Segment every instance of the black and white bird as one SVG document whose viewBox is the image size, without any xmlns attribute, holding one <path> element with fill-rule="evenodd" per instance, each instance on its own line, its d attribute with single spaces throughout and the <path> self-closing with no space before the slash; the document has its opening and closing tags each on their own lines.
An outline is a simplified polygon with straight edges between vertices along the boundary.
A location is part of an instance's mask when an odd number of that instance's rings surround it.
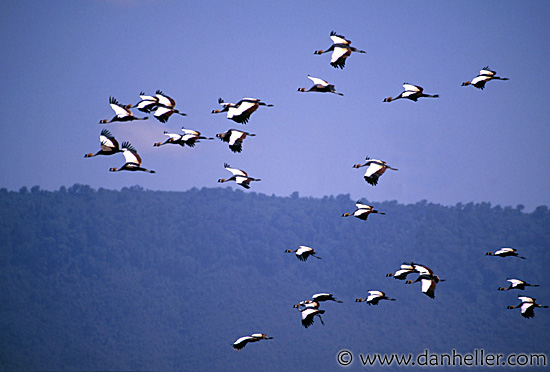
<svg viewBox="0 0 550 372">
<path fill-rule="evenodd" d="M 158 101 L 159 101 L 158 97 L 154 96 L 145 95 L 144 91 L 140 92 L 140 102 L 133 106 L 133 108 L 137 108 L 140 111 L 147 113 L 151 113 L 158 105 Z"/>
<path fill-rule="evenodd" d="M 135 148 L 128 142 L 123 142 L 122 147 L 122 151 L 125 158 L 126 162 L 122 167 L 118 168 L 110 168 L 109 170 L 112 172 L 125 171 L 123 170 L 130 171 L 141 171 L 149 173 L 155 173 L 155 170 L 149 170 L 145 168 L 141 167 L 142 161 Z"/>
<path fill-rule="evenodd" d="M 522 302 L 516 306 L 512 305 L 507 307 L 508 309 L 521 308 L 521 315 L 525 318 L 532 318 L 535 316 L 534 311 L 536 307 L 544 308 L 548 308 L 548 306 L 536 303 L 536 299 L 528 296 L 521 296 L 521 295 L 517 298 Z"/>
<path fill-rule="evenodd" d="M 487 82 L 491 80 L 508 80 L 510 79 L 497 76 L 495 71 L 490 70 L 488 66 L 484 66 L 482 70 L 480 70 L 479 75 L 470 81 L 463 82 L 461 86 L 466 86 L 471 85 L 479 89 L 483 90 Z"/>
<path fill-rule="evenodd" d="M 233 103 L 227 103 L 221 98 L 219 98 L 218 103 L 224 107 L 220 110 L 213 110 L 212 114 L 227 112 L 227 118 L 232 120 L 240 124 L 246 124 L 249 120 L 252 113 L 257 110 L 259 106 L 273 107 L 273 104 L 267 104 L 263 102 L 258 99 L 250 98 L 244 98 L 235 104 Z"/>
<path fill-rule="evenodd" d="M 101 150 L 100 150 L 94 154 L 90 153 L 83 155 L 87 158 L 99 155 L 112 155 L 122 151 L 119 147 L 119 143 L 111 133 L 106 129 L 102 129 L 100 136 L 100 140 Z"/>
<path fill-rule="evenodd" d="M 510 283 L 509 287 L 499 287 L 498 290 L 501 291 L 507 291 L 513 289 L 515 289 L 524 290 L 526 286 L 537 287 L 540 285 L 536 284 L 531 284 L 519 279 L 509 278 L 506 280 Z"/>
<path fill-rule="evenodd" d="M 311 307 L 307 307 L 303 309 L 300 309 L 302 321 L 302 325 L 306 328 L 310 327 L 314 322 L 314 316 L 318 316 L 322 324 L 324 325 L 321 315 L 325 313 L 325 310 L 318 309 Z"/>
<path fill-rule="evenodd" d="M 175 144 L 179 145 L 183 147 L 185 146 L 194 147 L 196 143 L 200 142 L 201 139 L 209 140 L 213 140 L 215 138 L 212 138 L 201 136 L 201 132 L 189 129 L 184 128 L 182 127 L 183 134 L 171 133 L 167 131 L 163 133 L 169 137 L 166 141 L 162 142 L 157 142 L 152 145 L 158 147 L 167 144 Z"/>
<path fill-rule="evenodd" d="M 307 77 L 311 80 L 313 81 L 314 85 L 310 88 L 306 90 L 306 88 L 298 88 L 299 93 L 300 92 L 320 92 L 325 93 L 323 92 L 333 93 L 338 95 L 343 96 L 343 94 L 338 92 L 335 90 L 335 86 L 322 79 L 313 77 L 309 75 Z"/>
<path fill-rule="evenodd" d="M 104 119 L 99 122 L 101 124 L 116 122 L 124 122 L 138 120 L 147 120 L 147 117 L 139 118 L 134 116 L 130 109 L 131 105 L 121 105 L 114 97 L 110 97 L 109 102 L 111 107 L 115 113 L 115 116 L 110 120 Z"/>
<path fill-rule="evenodd" d="M 247 336 L 241 337 L 235 341 L 232 345 L 234 349 L 239 350 L 243 348 L 249 343 L 258 342 L 256 341 L 264 340 L 273 339 L 273 337 L 269 337 L 265 334 L 257 333 Z"/>
<path fill-rule="evenodd" d="M 235 181 L 239 185 L 247 189 L 251 188 L 250 187 L 250 182 L 255 181 L 261 181 L 260 179 L 256 179 L 248 176 L 248 175 L 245 171 L 233 168 L 231 168 L 226 162 L 224 165 L 225 169 L 233 174 L 233 176 L 227 179 L 223 178 L 218 180 L 218 182 L 222 183 L 231 181 Z"/>
<path fill-rule="evenodd" d="M 526 259 L 525 257 L 519 256 L 516 249 L 508 247 L 505 247 L 493 252 L 494 251 L 490 251 L 485 254 L 489 256 L 508 257 L 517 257 L 522 259 Z"/>
<path fill-rule="evenodd" d="M 364 175 L 365 181 L 371 185 L 376 186 L 378 182 L 379 177 L 388 169 L 397 171 L 398 169 L 392 167 L 388 165 L 383 161 L 366 157 L 366 164 L 357 164 L 353 165 L 353 168 L 359 168 L 364 166 L 368 166 Z"/>
<path fill-rule="evenodd" d="M 342 217 L 354 216 L 364 221 L 366 221 L 368 217 L 371 213 L 375 213 L 385 215 L 385 213 L 384 212 L 380 212 L 377 210 L 375 210 L 373 206 L 361 203 L 361 201 L 357 201 L 356 204 L 356 208 L 357 208 L 354 212 L 350 213 L 346 213 L 342 214 Z"/>
<path fill-rule="evenodd" d="M 319 293 L 312 295 L 312 297 L 313 301 L 320 302 L 329 301 L 333 301 L 339 303 L 343 303 L 343 301 L 341 301 L 335 298 L 334 295 L 327 293 Z"/>
<path fill-rule="evenodd" d="M 345 36 L 339 35 L 335 32 L 333 30 L 330 34 L 330 38 L 332 39 L 333 43 L 328 49 L 324 50 L 318 50 L 313 53 L 319 55 L 324 54 L 322 53 L 332 52 L 330 65 L 336 68 L 344 69 L 345 65 L 346 59 L 350 56 L 352 52 L 363 53 L 367 53 L 364 51 L 351 46 L 351 41 L 346 39 Z"/>
<path fill-rule="evenodd" d="M 227 142 L 231 151 L 238 153 L 242 152 L 242 144 L 244 140 L 247 136 L 254 136 L 256 135 L 247 132 L 241 131 L 235 129 L 231 129 L 226 132 L 217 134 L 216 133 L 216 137 L 217 137 L 224 142 Z"/>
<path fill-rule="evenodd" d="M 411 100 L 415 102 L 421 97 L 438 98 L 439 94 L 431 95 L 423 93 L 423 88 L 419 86 L 407 83 L 403 84 L 404 91 L 400 93 L 397 97 L 389 97 L 384 99 L 383 102 L 389 102 L 394 101 L 398 99 L 402 99 L 402 98 Z"/>
<path fill-rule="evenodd" d="M 393 277 L 396 279 L 401 280 L 405 280 L 409 274 L 415 273 L 417 272 L 414 267 L 414 263 L 408 263 L 404 262 L 406 263 L 401 264 L 400 269 L 398 270 L 394 273 L 390 273 L 386 274 L 386 277 Z"/>
<path fill-rule="evenodd" d="M 369 305 L 378 305 L 379 301 L 384 300 L 395 301 L 395 299 L 387 297 L 385 293 L 385 292 L 380 291 L 376 290 L 369 290 L 368 292 L 368 296 L 365 298 L 359 298 L 354 301 L 359 302 L 365 302 Z"/>
<path fill-rule="evenodd" d="M 285 253 L 295 253 L 296 257 L 300 260 L 303 261 L 307 261 L 307 260 L 310 256 L 319 259 L 321 259 L 321 257 L 316 256 L 316 253 L 314 249 L 310 247 L 304 246 L 298 246 L 300 247 L 294 250 L 290 249 L 285 250 Z"/>
<path fill-rule="evenodd" d="M 426 266 L 417 264 L 413 264 L 415 272 L 420 274 L 415 281 L 409 280 L 406 281 L 406 284 L 410 284 L 415 283 L 420 281 L 422 286 L 422 293 L 426 294 L 429 297 L 433 299 L 435 298 L 435 293 L 436 285 L 440 282 L 445 281 L 445 279 L 441 279 L 436 275 L 434 275 L 432 270 Z"/>
</svg>

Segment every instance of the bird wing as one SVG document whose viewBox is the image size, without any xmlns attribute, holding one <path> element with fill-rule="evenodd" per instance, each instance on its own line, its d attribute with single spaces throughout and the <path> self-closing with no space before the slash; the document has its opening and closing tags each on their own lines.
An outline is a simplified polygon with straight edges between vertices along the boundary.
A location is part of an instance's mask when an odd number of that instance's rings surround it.
<svg viewBox="0 0 550 372">
<path fill-rule="evenodd" d="M 248 178 L 248 174 L 245 171 L 233 168 L 230 168 L 229 165 L 226 164 L 225 169 L 231 172 L 234 176 L 238 176 Z"/>
<path fill-rule="evenodd" d="M 347 44 L 347 45 L 351 44 L 351 41 L 346 39 L 345 36 L 336 34 L 334 31 L 332 33 L 331 31 L 330 37 L 334 44 Z"/>
<path fill-rule="evenodd" d="M 369 205 L 363 204 L 358 201 L 356 204 L 356 207 L 359 209 L 363 209 L 372 210 L 373 208 L 374 207 Z"/>
<path fill-rule="evenodd" d="M 238 350 L 242 349 L 247 343 L 251 341 L 254 337 L 248 336 L 243 336 L 245 337 L 241 337 L 238 339 L 233 343 L 233 347 Z"/>
<path fill-rule="evenodd" d="M 491 77 L 496 75 L 496 72 L 491 70 L 490 70 L 488 66 L 484 67 L 481 69 L 479 75 L 490 76 L 492 76 Z"/>
<path fill-rule="evenodd" d="M 518 299 L 524 303 L 534 303 L 535 301 L 535 299 L 531 297 L 527 296 L 518 296 Z"/>
<path fill-rule="evenodd" d="M 132 163 L 136 164 L 141 165 L 142 162 L 141 159 L 135 150 L 136 149 L 132 149 L 124 147 L 123 148 L 123 154 L 127 163 Z"/>
<path fill-rule="evenodd" d="M 385 166 L 381 163 L 379 163 L 375 161 L 370 161 L 368 166 L 364 175 L 366 177 L 370 177 L 382 170 L 385 170 Z"/>
<path fill-rule="evenodd" d="M 112 108 L 115 113 L 117 117 L 121 118 L 129 116 L 133 116 L 133 114 L 130 110 L 123 107 L 117 102 L 115 103 L 110 103 L 111 108 Z"/>
<path fill-rule="evenodd" d="M 170 116 L 174 113 L 174 110 L 166 107 L 159 106 L 156 110 L 154 114 L 155 118 L 162 122 L 166 122 Z"/>
<path fill-rule="evenodd" d="M 330 84 L 326 81 L 322 79 L 313 77 L 309 75 L 307 77 L 315 84 L 321 85 L 326 87 L 327 86 Z"/>
<path fill-rule="evenodd" d="M 423 88 L 422 87 L 407 83 L 405 83 L 404 82 L 403 87 L 405 90 L 406 91 L 411 91 L 419 93 L 421 93 L 423 92 Z"/>
<path fill-rule="evenodd" d="M 172 139 L 176 141 L 182 139 L 182 136 L 179 134 L 174 133 L 170 133 L 165 131 L 164 134 L 168 136 Z"/>
<path fill-rule="evenodd" d="M 512 283 L 512 285 L 517 286 L 517 285 L 524 284 L 525 282 L 521 280 L 517 279 L 507 279 L 508 282 Z"/>
<path fill-rule="evenodd" d="M 176 104 L 174 100 L 170 97 L 166 95 L 161 91 L 157 91 L 156 94 L 157 99 L 158 97 L 158 103 L 163 106 L 171 108 L 175 107 Z"/>
<path fill-rule="evenodd" d="M 535 304 L 531 302 L 521 303 L 521 314 L 526 318 L 530 318 L 534 317 L 534 312 Z"/>
<path fill-rule="evenodd" d="M 116 140 L 107 129 L 103 129 L 100 135 L 100 143 L 103 150 L 110 150 L 117 149 L 118 151 L 119 146 L 118 142 Z"/>
<path fill-rule="evenodd" d="M 414 270 L 420 274 L 423 275 L 428 275 L 432 276 L 433 275 L 433 271 L 429 268 L 427 266 L 416 264 L 414 264 Z"/>
<path fill-rule="evenodd" d="M 425 278 L 427 279 L 421 279 L 422 288 L 422 292 L 429 296 L 430 298 L 434 298 L 435 297 L 435 293 L 436 283 L 434 280 Z"/>
<path fill-rule="evenodd" d="M 242 142 L 246 136 L 247 135 L 243 132 L 236 130 L 231 130 L 231 133 L 229 137 L 229 141 L 228 141 L 230 146 L 234 145 L 237 141 Z"/>
<path fill-rule="evenodd" d="M 335 47 L 331 56 L 331 63 L 333 63 L 337 62 L 340 58 L 344 57 L 344 60 L 351 52 L 349 48 L 350 47 L 341 46 L 337 46 L 339 47 Z"/>
</svg>

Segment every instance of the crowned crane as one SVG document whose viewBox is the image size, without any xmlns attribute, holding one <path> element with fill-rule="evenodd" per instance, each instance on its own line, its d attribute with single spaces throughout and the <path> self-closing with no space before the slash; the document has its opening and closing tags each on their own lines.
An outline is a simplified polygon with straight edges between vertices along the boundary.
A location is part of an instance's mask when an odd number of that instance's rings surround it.
<svg viewBox="0 0 550 372">
<path fill-rule="evenodd" d="M 295 253 L 297 258 L 300 260 L 305 262 L 310 256 L 319 259 L 321 259 L 321 257 L 316 256 L 316 253 L 314 249 L 310 247 L 304 246 L 298 246 L 300 247 L 294 250 L 289 249 L 285 250 L 285 253 Z"/>
<path fill-rule="evenodd" d="M 407 83 L 403 84 L 404 91 L 394 98 L 390 97 L 384 99 L 383 102 L 389 102 L 397 100 L 403 98 L 411 100 L 417 102 L 418 98 L 424 97 L 437 98 L 440 96 L 437 94 L 433 95 L 425 94 L 423 92 L 423 88 L 419 86 L 414 85 Z"/>
<path fill-rule="evenodd" d="M 338 95 L 343 96 L 343 94 L 335 91 L 335 86 L 322 79 L 313 77 L 309 75 L 307 77 L 311 80 L 313 81 L 314 85 L 310 88 L 307 91 L 306 88 L 298 88 L 299 93 L 300 92 L 326 92 L 333 93 Z"/>
<path fill-rule="evenodd" d="M 226 132 L 215 135 L 224 142 L 227 142 L 231 151 L 238 153 L 242 152 L 242 144 L 244 140 L 247 136 L 254 136 L 256 135 L 247 132 L 241 131 L 235 129 L 231 129 Z"/>
<path fill-rule="evenodd" d="M 125 171 L 123 170 L 130 171 L 141 171 L 151 173 L 155 173 L 155 171 L 146 169 L 141 167 L 142 161 L 135 148 L 128 142 L 123 142 L 122 147 L 122 151 L 125 158 L 126 162 L 122 167 L 118 168 L 110 168 L 109 170 L 112 172 Z"/>
<path fill-rule="evenodd" d="M 168 131 L 164 131 L 165 136 L 166 135 L 170 137 L 164 142 L 157 142 L 152 146 L 158 147 L 167 144 L 177 144 L 183 147 L 185 146 L 194 147 L 196 143 L 200 142 L 199 140 L 203 139 L 208 140 L 213 140 L 214 138 L 207 137 L 201 136 L 201 132 L 189 129 L 182 128 L 183 133 L 182 135 L 175 133 L 169 133 Z"/>
<path fill-rule="evenodd" d="M 341 301 L 335 298 L 332 294 L 326 293 L 320 293 L 312 295 L 312 299 L 315 301 L 320 302 L 329 301 L 333 301 L 339 303 L 343 303 L 343 301 Z"/>
<path fill-rule="evenodd" d="M 187 116 L 186 114 L 181 112 L 175 108 L 176 104 L 175 100 L 168 96 L 164 94 L 161 90 L 156 90 L 157 105 L 157 109 L 155 110 L 154 117 L 162 123 L 166 123 L 170 117 L 170 116 L 174 114 L 178 114 L 182 116 Z"/>
<path fill-rule="evenodd" d="M 375 213 L 385 215 L 385 213 L 383 212 L 379 212 L 378 210 L 374 210 L 374 207 L 370 205 L 362 204 L 361 201 L 357 201 L 356 204 L 356 208 L 357 208 L 354 212 L 350 213 L 346 213 L 342 214 L 342 217 L 354 216 L 364 221 L 366 221 L 368 217 L 371 213 Z"/>
<path fill-rule="evenodd" d="M 485 254 L 489 256 L 507 257 L 514 256 L 512 257 L 517 257 L 522 259 L 526 259 L 525 257 L 519 256 L 516 249 L 508 247 L 505 247 L 493 252 L 494 251 L 490 251 Z"/>
<path fill-rule="evenodd" d="M 351 46 L 351 41 L 346 39 L 345 40 L 345 36 L 339 35 L 333 31 L 330 33 L 330 37 L 334 43 L 326 50 L 318 50 L 313 53 L 316 55 L 320 55 L 328 52 L 332 52 L 330 65 L 336 68 L 344 69 L 345 65 L 346 59 L 350 56 L 352 52 L 363 53 L 367 53 L 364 51 Z"/>
<path fill-rule="evenodd" d="M 365 302 L 369 305 L 378 305 L 378 304 L 380 300 L 384 300 L 395 301 L 395 299 L 387 297 L 385 293 L 385 292 L 380 291 L 376 290 L 370 290 L 369 289 L 367 298 L 363 299 L 364 298 L 359 298 L 354 301 L 357 302 Z"/>
<path fill-rule="evenodd" d="M 121 105 L 114 97 L 110 97 L 109 102 L 111 107 L 115 113 L 115 116 L 110 120 L 104 119 L 99 122 L 101 124 L 116 122 L 124 122 L 138 120 L 147 120 L 148 117 L 139 118 L 134 116 L 130 109 L 131 105 Z"/>
<path fill-rule="evenodd" d="M 365 181 L 371 185 L 376 186 L 378 182 L 379 177 L 388 169 L 397 171 L 398 169 L 392 167 L 388 165 L 384 161 L 373 159 L 366 157 L 366 164 L 357 164 L 353 165 L 353 168 L 359 168 L 364 166 L 368 166 L 364 175 Z"/>
<path fill-rule="evenodd" d="M 320 305 L 319 302 L 311 300 L 304 300 L 306 301 L 302 301 L 292 307 L 296 308 L 301 311 L 301 307 L 307 308 L 311 308 L 318 309 Z"/>
<path fill-rule="evenodd" d="M 422 292 L 432 299 L 436 298 L 435 297 L 435 291 L 437 283 L 444 281 L 446 279 L 441 279 L 436 275 L 434 275 L 432 270 L 426 266 L 417 264 L 412 264 L 416 272 L 420 274 L 415 281 L 409 280 L 406 281 L 406 284 L 410 284 L 415 283 L 420 281 L 422 285 Z"/>
<path fill-rule="evenodd" d="M 257 110 L 259 106 L 273 107 L 273 104 L 267 104 L 263 102 L 258 99 L 250 98 L 242 98 L 239 102 L 235 104 L 231 103 L 225 103 L 223 99 L 219 98 L 218 103 L 224 107 L 220 110 L 213 110 L 212 114 L 227 112 L 227 118 L 241 124 L 246 124 L 249 120 L 252 113 Z"/>
<path fill-rule="evenodd" d="M 151 113 L 158 104 L 159 99 L 155 96 L 151 96 L 147 95 L 142 91 L 141 93 L 140 91 L 140 99 L 142 100 L 132 107 L 139 109 L 137 110 L 147 113 Z"/>
<path fill-rule="evenodd" d="M 524 290 L 526 286 L 537 287 L 540 285 L 536 284 L 530 284 L 522 280 L 518 279 L 511 278 L 507 278 L 506 280 L 511 283 L 508 288 L 503 287 L 499 287 L 498 290 L 501 291 L 507 291 L 513 289 L 515 289 Z"/>
<path fill-rule="evenodd" d="M 318 316 L 320 320 L 322 325 L 324 325 L 321 315 L 325 313 L 325 310 L 322 310 L 310 307 L 306 307 L 306 308 L 299 310 L 301 311 L 302 323 L 302 324 L 306 329 L 314 323 L 314 316 Z"/>
<path fill-rule="evenodd" d="M 94 154 L 90 153 L 83 155 L 87 158 L 99 155 L 110 155 L 123 151 L 119 147 L 119 143 L 111 133 L 106 129 L 102 129 L 100 136 L 100 140 L 101 150 L 100 150 Z"/>
<path fill-rule="evenodd" d="M 526 296 L 521 296 L 521 295 L 517 298 L 522 302 L 516 306 L 512 305 L 508 306 L 507 309 L 521 308 L 521 315 L 525 318 L 533 318 L 535 315 L 533 310 L 537 307 L 544 308 L 548 308 L 548 306 L 536 303 L 536 299 Z"/>
<path fill-rule="evenodd" d="M 482 70 L 480 70 L 479 75 L 470 81 L 463 82 L 462 85 L 463 86 L 473 85 L 476 88 L 483 90 L 487 82 L 491 80 L 508 80 L 510 79 L 497 76 L 495 71 L 490 70 L 488 66 L 484 66 Z"/>
<path fill-rule="evenodd" d="M 249 336 L 247 336 L 241 337 L 235 341 L 232 345 L 235 350 L 240 350 L 246 346 L 246 344 L 263 340 L 273 339 L 273 337 L 268 337 L 266 334 L 256 333 Z"/>
<path fill-rule="evenodd" d="M 261 181 L 260 179 L 256 179 L 248 176 L 248 175 L 245 171 L 233 168 L 231 168 L 226 162 L 224 165 L 225 169 L 232 173 L 234 175 L 227 179 L 221 178 L 223 179 L 218 179 L 218 182 L 222 183 L 230 181 L 235 181 L 239 185 L 249 190 L 251 181 Z"/>
<path fill-rule="evenodd" d="M 390 273 L 386 274 L 386 277 L 393 277 L 396 279 L 401 280 L 405 280 L 409 274 L 411 274 L 417 272 L 414 267 L 414 263 L 408 263 L 404 262 L 406 263 L 401 264 L 400 269 L 398 270 L 394 273 Z"/>
</svg>

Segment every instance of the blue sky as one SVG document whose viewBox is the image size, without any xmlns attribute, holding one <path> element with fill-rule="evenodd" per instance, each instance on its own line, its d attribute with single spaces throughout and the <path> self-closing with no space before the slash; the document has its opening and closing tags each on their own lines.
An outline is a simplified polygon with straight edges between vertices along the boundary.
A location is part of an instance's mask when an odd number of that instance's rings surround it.
<svg viewBox="0 0 550 372">
<path fill-rule="evenodd" d="M 550 158 L 547 91 L 550 73 L 547 67 L 550 47 L 549 1 L 482 1 L 439 2 L 427 1 L 358 1 L 198 2 L 119 0 L 92 0 L 84 1 L 5 1 L 0 18 L 2 63 L 0 89 L 4 101 L 1 123 L 4 142 L 0 150 L 1 186 L 12 190 L 35 185 L 51 190 L 76 183 L 114 189 L 138 184 L 148 189 L 182 191 L 194 187 L 218 187 L 217 178 L 226 177 L 225 162 L 263 180 L 252 185 L 252 191 L 283 196 L 298 190 L 301 196 L 348 195 L 373 201 L 395 200 L 411 204 L 423 199 L 447 205 L 484 201 L 505 206 L 523 204 L 527 210 L 550 203 Z M 158 88 L 173 97 L 187 117 L 174 116 L 165 125 L 151 118 L 143 122 L 98 125 L 99 120 L 114 116 L 107 101 L 111 95 L 124 103 L 138 103 L 140 90 L 153 94 Z M 220 140 L 202 142 L 192 149 L 175 146 L 152 147 L 153 143 L 164 140 L 163 130 L 179 131 L 182 126 L 200 131 L 208 137 L 235 127 L 257 134 L 245 140 L 243 153 L 234 154 Z M 122 155 L 84 159 L 83 154 L 99 150 L 99 132 L 106 127 L 120 141 L 130 141 L 142 157 L 144 167 L 156 170 L 157 174 L 111 173 L 107 169 L 124 164 Z M 220 96 L 230 103 L 251 96 L 275 105 L 271 108 L 261 107 L 244 126 L 212 113 Z M 332 29 L 352 40 L 352 45 L 368 52 L 351 56 L 344 71 L 330 67 L 330 55 L 315 56 L 312 51 L 329 48 Z M 364 169 L 351 168 L 368 156 L 385 160 L 400 171 L 386 173 L 375 188 L 362 179 Z M 403 82 L 422 85 L 427 93 L 439 94 L 441 98 L 383 103 L 383 98 L 400 94 Z M 461 86 L 462 81 L 471 80 L 486 64 L 510 80 L 489 82 L 484 91 Z M 298 87 L 311 87 L 307 74 L 329 80 L 344 96 L 297 92 Z"/>
</svg>

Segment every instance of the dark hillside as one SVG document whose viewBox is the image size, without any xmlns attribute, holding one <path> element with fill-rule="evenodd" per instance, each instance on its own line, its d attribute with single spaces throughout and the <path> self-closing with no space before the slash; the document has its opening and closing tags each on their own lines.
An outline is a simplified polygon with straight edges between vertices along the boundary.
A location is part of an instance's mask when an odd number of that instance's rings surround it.
<svg viewBox="0 0 550 372">
<path fill-rule="evenodd" d="M 258 370 L 270 371 L 297 370 L 301 365 L 320 370 L 339 370 L 335 355 L 344 348 L 353 352 L 355 369 L 360 369 L 359 353 L 420 353 L 424 351 L 473 353 L 476 348 L 495 353 L 544 353 L 550 358 L 550 309 L 537 309 L 535 319 L 522 319 L 519 310 L 506 310 L 506 305 L 517 305 L 520 292 L 535 297 L 541 304 L 550 304 L 550 212 L 543 205 L 531 213 L 524 213 L 521 206 L 504 208 L 486 203 L 447 207 L 426 202 L 404 205 L 392 202 L 376 203 L 375 207 L 387 215 L 371 215 L 366 222 L 340 214 L 355 210 L 355 201 L 344 195 L 323 198 L 277 197 L 227 188 L 193 189 L 186 192 L 146 191 L 137 186 L 116 191 L 77 185 L 51 193 L 35 187 L 14 192 L 0 191 L 0 370 L 164 370 L 225 371 Z M 429 266 L 446 281 L 438 285 L 434 301 L 421 293 L 419 284 L 408 285 L 384 275 L 397 269 L 403 261 L 415 261 Z M 325 327 L 318 321 L 307 330 L 300 325 L 300 314 L 291 306 L 317 292 L 330 292 L 345 303 L 323 303 Z M 353 302 L 371 289 L 382 290 L 398 300 L 374 306 Z M 230 346 L 238 337 L 261 331 L 275 337 L 235 351 Z M 507 277 L 517 277 L 542 286 L 523 291 L 498 292 L 496 287 L 507 286 Z M 294 255 L 282 252 L 305 244 L 316 249 L 321 260 L 298 261 Z M 528 259 L 485 257 L 485 252 L 507 246 L 515 247 Z"/>
</svg>

